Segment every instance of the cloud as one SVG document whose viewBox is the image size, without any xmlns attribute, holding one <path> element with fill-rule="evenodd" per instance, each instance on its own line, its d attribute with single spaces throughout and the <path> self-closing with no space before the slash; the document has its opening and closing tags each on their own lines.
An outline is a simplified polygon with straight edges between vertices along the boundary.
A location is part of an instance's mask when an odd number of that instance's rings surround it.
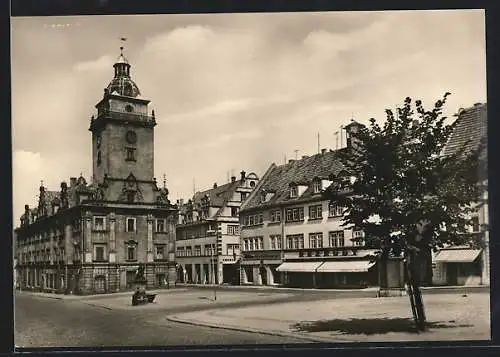
<svg viewBox="0 0 500 357">
<path fill-rule="evenodd" d="M 77 63 L 74 67 L 74 70 L 78 72 L 88 72 L 108 70 L 111 68 L 115 60 L 111 55 L 105 55 L 100 57 L 95 60 Z"/>
</svg>

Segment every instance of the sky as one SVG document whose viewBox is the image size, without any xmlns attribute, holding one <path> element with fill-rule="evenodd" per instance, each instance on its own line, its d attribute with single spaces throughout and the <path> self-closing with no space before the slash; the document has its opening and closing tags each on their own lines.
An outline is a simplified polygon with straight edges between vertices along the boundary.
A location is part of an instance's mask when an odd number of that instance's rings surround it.
<svg viewBox="0 0 500 357">
<path fill-rule="evenodd" d="M 13 205 L 15 225 L 26 204 L 35 205 L 41 179 L 48 190 L 58 190 L 61 182 L 83 174 L 88 180 L 91 176 L 91 134 L 88 130 L 90 118 L 113 74 L 112 65 L 119 56 L 120 38 L 126 37 L 124 53 L 131 64 L 131 76 L 139 87 L 143 97 L 151 100 L 158 124 L 155 129 L 155 177 L 161 182 L 165 173 L 171 200 L 191 198 L 193 191 L 211 188 L 214 182 L 224 184 L 231 175 L 239 176 L 241 170 L 261 176 L 272 163 L 283 164 L 285 160 L 318 153 L 318 132 L 320 148 L 335 149 L 340 143 L 335 133 L 352 118 L 364 124 L 373 117 L 382 123 L 385 117 L 384 110 L 402 104 L 406 96 L 420 100 L 429 107 L 447 91 L 451 92 L 445 111 L 450 117 L 460 108 L 486 101 L 485 15 L 483 10 L 449 10 L 441 11 L 345 12 L 235 14 L 57 17 L 12 18 L 12 65 Z"/>
</svg>

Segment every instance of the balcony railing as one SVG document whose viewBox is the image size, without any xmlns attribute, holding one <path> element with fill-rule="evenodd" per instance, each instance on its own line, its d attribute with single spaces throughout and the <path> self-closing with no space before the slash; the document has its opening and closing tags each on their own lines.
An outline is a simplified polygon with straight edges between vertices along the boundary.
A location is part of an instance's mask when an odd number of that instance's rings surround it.
<svg viewBox="0 0 500 357">
<path fill-rule="evenodd" d="M 104 110 L 98 114 L 95 120 L 103 118 L 108 118 L 120 120 L 124 121 L 148 123 L 151 124 L 156 124 L 156 121 L 154 117 L 142 114 L 134 113 L 130 113 L 118 111 L 108 110 Z"/>
</svg>

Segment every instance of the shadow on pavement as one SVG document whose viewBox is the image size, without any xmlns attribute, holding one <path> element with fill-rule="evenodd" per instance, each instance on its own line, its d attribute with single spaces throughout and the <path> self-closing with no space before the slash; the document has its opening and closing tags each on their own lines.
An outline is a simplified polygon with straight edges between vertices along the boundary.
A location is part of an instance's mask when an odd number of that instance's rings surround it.
<svg viewBox="0 0 500 357">
<path fill-rule="evenodd" d="M 342 334 L 360 334 L 369 335 L 393 333 L 409 333 L 418 333 L 413 320 L 406 318 L 380 318 L 376 319 L 353 319 L 345 320 L 339 319 L 311 321 L 303 321 L 289 326 L 297 332 L 339 332 Z M 427 329 L 451 328 L 466 327 L 473 327 L 473 325 L 463 324 L 458 324 L 453 320 L 442 322 L 427 322 Z"/>
</svg>

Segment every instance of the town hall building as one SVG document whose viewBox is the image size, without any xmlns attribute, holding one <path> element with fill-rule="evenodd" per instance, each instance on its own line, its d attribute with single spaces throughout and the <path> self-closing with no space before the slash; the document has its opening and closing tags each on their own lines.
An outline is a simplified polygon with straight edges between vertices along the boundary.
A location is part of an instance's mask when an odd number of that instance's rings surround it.
<svg viewBox="0 0 500 357">
<path fill-rule="evenodd" d="M 17 282 L 19 288 L 41 291 L 82 294 L 118 292 L 132 287 L 139 264 L 144 264 L 147 287 L 163 287 L 175 284 L 176 277 L 175 258 L 175 226 L 177 218 L 177 206 L 170 203 L 165 181 L 160 188 L 154 176 L 154 129 L 157 124 L 154 111 L 147 107 L 150 101 L 141 97 L 140 90 L 131 78 L 130 71 L 131 66 L 122 52 L 114 66 L 114 77 L 104 91 L 102 99 L 96 104 L 97 113 L 91 117 L 89 130 L 92 136 L 92 177 L 89 183 L 83 176 L 70 178 L 69 184 L 63 181 L 57 191 L 49 190 L 42 184 L 39 189 L 39 199 L 36 207 L 30 208 L 27 204 L 19 226 L 15 231 L 16 242 Z"/>
</svg>

